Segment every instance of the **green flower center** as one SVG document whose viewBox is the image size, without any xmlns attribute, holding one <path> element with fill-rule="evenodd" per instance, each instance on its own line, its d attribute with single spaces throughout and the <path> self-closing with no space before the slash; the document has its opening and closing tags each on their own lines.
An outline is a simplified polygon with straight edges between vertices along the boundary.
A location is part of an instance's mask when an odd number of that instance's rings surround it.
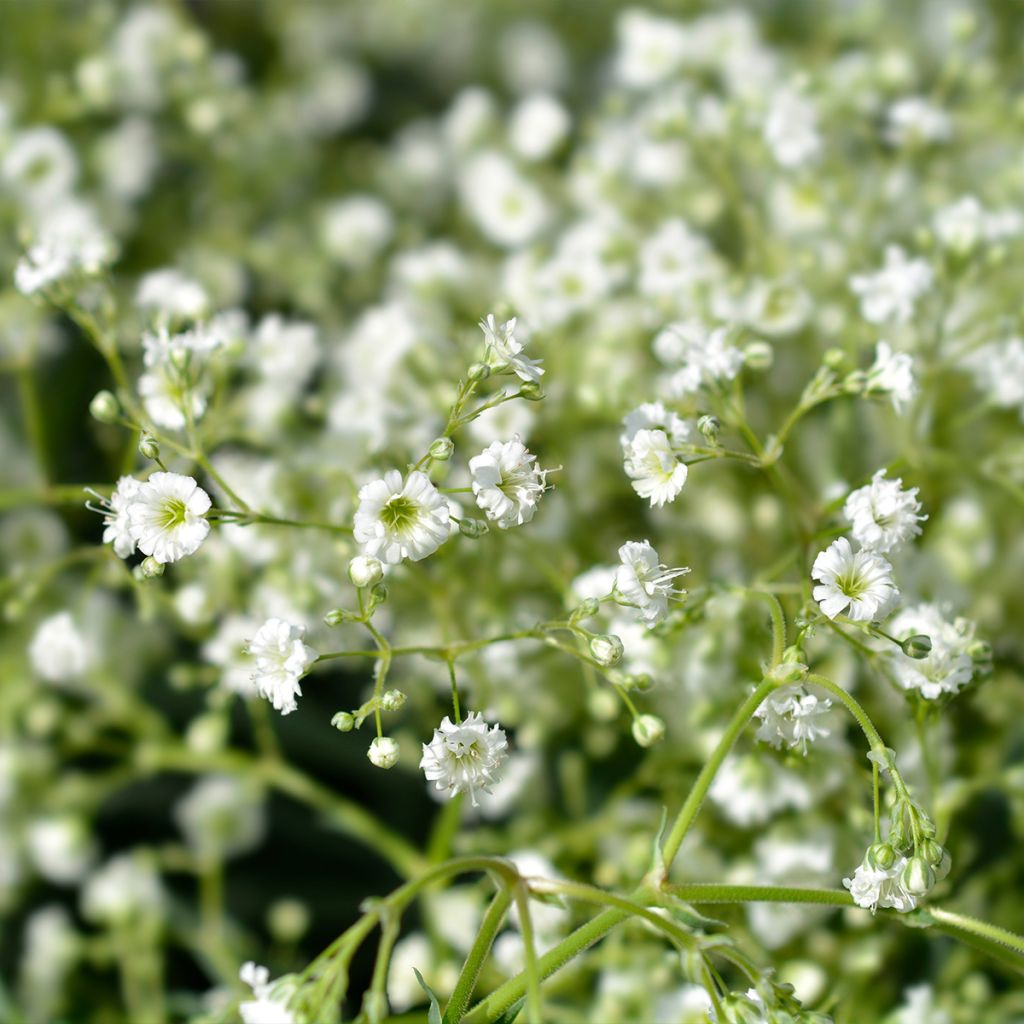
<svg viewBox="0 0 1024 1024">
<path fill-rule="evenodd" d="M 859 574 L 855 573 L 850 573 L 852 574 L 836 577 L 836 584 L 839 590 L 848 598 L 855 599 L 861 596 L 867 589 L 865 582 Z"/>
<path fill-rule="evenodd" d="M 160 528 L 168 530 L 183 524 L 186 520 L 187 510 L 185 503 L 179 498 L 169 498 L 162 504 L 159 521 Z"/>
<path fill-rule="evenodd" d="M 395 531 L 402 531 L 413 525 L 419 515 L 420 507 L 418 503 L 403 495 L 395 495 L 383 507 L 380 514 L 381 520 L 388 529 Z"/>
</svg>

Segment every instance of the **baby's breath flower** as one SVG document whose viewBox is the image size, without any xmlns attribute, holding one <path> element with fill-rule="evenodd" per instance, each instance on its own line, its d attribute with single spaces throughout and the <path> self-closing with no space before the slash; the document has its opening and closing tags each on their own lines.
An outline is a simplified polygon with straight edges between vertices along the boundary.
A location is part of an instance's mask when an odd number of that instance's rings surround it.
<svg viewBox="0 0 1024 1024">
<path fill-rule="evenodd" d="M 469 467 L 472 478 L 472 488 L 477 504 L 490 520 L 495 521 L 502 530 L 531 521 L 546 486 L 546 472 L 535 465 L 536 459 L 516 436 L 510 442 L 495 441 L 480 454 L 469 460 Z"/>
<path fill-rule="evenodd" d="M 261 696 L 270 700 L 274 708 L 286 715 L 297 709 L 295 697 L 302 694 L 299 681 L 317 657 L 317 653 L 303 642 L 306 627 L 289 623 L 279 618 L 269 618 L 247 644 L 248 653 L 256 660 L 256 672 L 251 676 Z"/>
<path fill-rule="evenodd" d="M 909 322 L 914 312 L 916 301 L 931 288 L 934 276 L 931 266 L 922 259 L 909 259 L 901 246 L 891 245 L 886 248 L 884 266 L 874 273 L 853 275 L 850 280 L 850 288 L 860 299 L 862 316 L 869 322 L 875 324 L 895 323 L 902 324 Z"/>
<path fill-rule="evenodd" d="M 867 371 L 864 385 L 866 393 L 879 393 L 888 394 L 897 413 L 902 412 L 903 408 L 914 398 L 917 389 L 913 371 L 914 366 L 912 357 L 908 353 L 895 352 L 886 341 L 878 341 L 876 348 L 875 361 Z"/>
<path fill-rule="evenodd" d="M 844 537 L 836 540 L 824 551 L 818 554 L 812 568 L 811 578 L 820 582 L 813 589 L 813 596 L 827 617 L 833 619 L 845 610 L 850 619 L 867 622 L 874 621 L 881 617 L 899 594 L 892 580 L 890 564 L 876 552 L 864 548 L 854 552 L 848 539 Z"/>
<path fill-rule="evenodd" d="M 668 613 L 668 600 L 686 592 L 673 586 L 674 580 L 690 571 L 687 567 L 668 569 L 660 563 L 658 553 L 647 540 L 637 542 L 628 542 L 619 548 L 620 564 L 615 575 L 615 587 L 624 602 L 637 609 L 640 620 L 647 626 L 652 626 L 664 620 Z"/>
<path fill-rule="evenodd" d="M 431 744 L 424 744 L 420 767 L 438 791 L 454 796 L 461 792 L 468 791 L 473 805 L 477 806 L 477 791 L 490 792 L 490 788 L 497 780 L 497 773 L 507 754 L 507 742 L 505 733 L 497 724 L 489 728 L 479 712 L 470 713 L 460 724 L 454 723 L 446 716 L 435 731 Z"/>
<path fill-rule="evenodd" d="M 251 988 L 254 999 L 242 1002 L 238 1008 L 244 1024 L 298 1024 L 297 1019 L 287 1005 L 288 985 L 281 985 L 280 980 L 271 984 L 268 969 L 249 961 L 244 964 L 240 971 L 240 979 Z"/>
<path fill-rule="evenodd" d="M 397 741 L 390 737 L 378 736 L 373 739 L 369 747 L 367 757 L 374 766 L 383 769 L 389 769 L 395 766 L 399 760 L 399 747 Z"/>
<path fill-rule="evenodd" d="M 685 484 L 688 474 L 688 467 L 678 459 L 664 430 L 638 430 L 624 446 L 624 470 L 632 481 L 632 487 L 639 496 L 650 500 L 651 506 L 660 506 L 674 500 Z"/>
<path fill-rule="evenodd" d="M 754 714 L 761 722 L 756 738 L 778 749 L 785 747 L 799 749 L 806 755 L 808 743 L 829 735 L 830 729 L 817 720 L 831 709 L 830 699 L 820 699 L 800 686 L 790 686 L 776 691 L 763 702 Z"/>
<path fill-rule="evenodd" d="M 211 506 L 210 497 L 192 477 L 166 472 L 156 472 L 132 492 L 127 504 L 128 534 L 143 554 L 151 556 L 159 563 L 174 562 L 197 551 L 209 533 L 210 525 L 205 516 Z"/>
<path fill-rule="evenodd" d="M 70 611 L 64 610 L 42 621 L 39 625 L 29 646 L 29 658 L 33 669 L 39 677 L 50 682 L 61 683 L 72 681 L 84 673 L 89 663 L 89 650 L 84 637 L 75 623 Z"/>
<path fill-rule="evenodd" d="M 889 631 L 898 639 L 920 635 L 927 637 L 932 644 L 924 657 L 913 658 L 900 651 L 887 651 L 886 658 L 896 682 L 905 690 L 918 692 L 924 699 L 933 700 L 945 694 L 955 694 L 970 682 L 974 673 L 974 663 L 969 651 L 975 640 L 975 625 L 964 619 L 949 620 L 941 607 L 935 604 L 919 604 L 902 610 L 892 621 Z"/>
<path fill-rule="evenodd" d="M 851 492 L 843 508 L 844 517 L 851 523 L 853 536 L 861 546 L 884 554 L 894 550 L 922 532 L 919 523 L 928 517 L 920 515 L 921 503 L 917 500 L 918 488 L 902 489 L 902 479 L 887 480 L 885 468 L 874 473 L 870 484 Z"/>
<path fill-rule="evenodd" d="M 389 470 L 383 478 L 364 485 L 359 492 L 359 503 L 354 522 L 354 539 L 363 546 L 366 555 L 377 557 L 388 564 L 397 564 L 405 558 L 417 561 L 433 553 L 448 538 L 450 514 L 448 503 L 424 473 L 412 470 L 404 481 L 398 470 Z"/>
<path fill-rule="evenodd" d="M 544 373 L 540 360 L 531 359 L 524 354 L 524 342 L 516 336 L 517 318 L 513 318 L 498 326 L 494 314 L 489 314 L 479 325 L 483 331 L 488 348 L 488 355 L 496 366 L 506 366 L 524 381 L 538 382 Z"/>
<path fill-rule="evenodd" d="M 890 867 L 883 867 L 876 861 L 870 864 L 867 858 L 856 868 L 853 878 L 843 878 L 843 884 L 850 892 L 856 904 L 862 908 L 869 909 L 874 913 L 878 907 L 894 909 L 905 914 L 916 907 L 916 897 L 906 890 L 902 881 L 904 869 L 908 862 L 906 857 L 897 857 Z"/>
</svg>

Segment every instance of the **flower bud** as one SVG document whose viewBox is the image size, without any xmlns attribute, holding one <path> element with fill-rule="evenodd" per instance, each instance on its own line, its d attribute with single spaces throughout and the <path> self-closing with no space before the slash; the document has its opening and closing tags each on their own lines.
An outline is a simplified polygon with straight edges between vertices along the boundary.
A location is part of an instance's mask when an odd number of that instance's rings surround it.
<svg viewBox="0 0 1024 1024">
<path fill-rule="evenodd" d="M 935 872 L 924 857 L 914 855 L 906 864 L 901 875 L 901 884 L 910 895 L 925 896 L 935 884 Z"/>
<path fill-rule="evenodd" d="M 902 641 L 900 645 L 902 652 L 908 657 L 919 660 L 927 657 L 930 653 L 932 649 L 932 642 L 930 637 L 924 634 L 915 634 Z"/>
<path fill-rule="evenodd" d="M 101 390 L 93 397 L 89 407 L 91 415 L 100 422 L 107 423 L 113 423 L 117 418 L 120 412 L 120 406 L 114 395 L 108 390 Z"/>
<path fill-rule="evenodd" d="M 887 843 L 876 843 L 869 847 L 865 855 L 865 863 L 874 870 L 888 870 L 895 864 L 898 856 L 895 849 Z"/>
<path fill-rule="evenodd" d="M 449 460 L 454 452 L 454 442 L 448 437 L 441 437 L 434 440 L 430 445 L 428 451 L 431 459 L 435 461 L 445 461 Z"/>
<path fill-rule="evenodd" d="M 348 573 L 351 583 L 358 588 L 372 587 L 383 579 L 383 567 L 381 562 L 376 558 L 370 556 L 358 555 L 351 559 L 348 568 Z"/>
<path fill-rule="evenodd" d="M 823 362 L 826 367 L 833 370 L 840 370 L 844 368 L 848 358 L 845 351 L 839 348 L 830 348 L 824 353 Z"/>
<path fill-rule="evenodd" d="M 710 415 L 702 415 L 698 420 L 698 430 L 711 445 L 716 444 L 721 425 L 720 421 L 716 416 Z"/>
<path fill-rule="evenodd" d="M 138 445 L 138 449 L 141 455 L 146 459 L 155 460 L 159 458 L 159 445 L 155 437 L 145 432 L 141 437 Z"/>
<path fill-rule="evenodd" d="M 398 710 L 406 703 L 407 697 L 405 693 L 397 689 L 393 689 L 385 692 L 381 697 L 380 705 L 382 710 L 387 711 L 394 711 Z"/>
<path fill-rule="evenodd" d="M 384 992 L 371 989 L 366 992 L 363 999 L 361 1017 L 365 1018 L 368 1024 L 380 1024 L 389 1014 L 388 998 Z"/>
<path fill-rule="evenodd" d="M 938 842 L 933 839 L 925 839 L 920 846 L 920 853 L 933 868 L 941 862 L 945 852 L 942 846 Z"/>
<path fill-rule="evenodd" d="M 381 582 L 374 585 L 370 593 L 370 598 L 368 606 L 368 610 L 372 611 L 373 609 L 387 601 L 389 594 L 387 585 Z"/>
<path fill-rule="evenodd" d="M 298 941 L 307 932 L 310 921 L 309 909 L 304 902 L 293 898 L 285 898 L 274 901 L 267 914 L 267 928 L 271 935 L 280 942 L 291 943 Z"/>
<path fill-rule="evenodd" d="M 590 641 L 590 650 L 596 661 L 603 666 L 607 667 L 615 665 L 621 661 L 624 651 L 623 643 L 618 636 L 611 634 L 593 636 Z"/>
<path fill-rule="evenodd" d="M 600 602 L 594 598 L 587 598 L 578 605 L 570 614 L 570 621 L 576 623 L 590 618 L 597 614 L 600 608 Z"/>
<path fill-rule="evenodd" d="M 587 708 L 590 715 L 597 721 L 606 722 L 614 720 L 619 712 L 619 702 L 615 694 L 606 688 L 598 688 L 590 691 L 587 700 Z"/>
<path fill-rule="evenodd" d="M 142 576 L 147 579 L 159 577 L 163 575 L 165 570 L 165 565 L 151 556 L 147 556 L 139 566 Z"/>
<path fill-rule="evenodd" d="M 372 764 L 378 768 L 389 769 L 399 762 L 399 748 L 397 743 L 393 738 L 377 736 L 371 743 L 367 755 Z"/>
<path fill-rule="evenodd" d="M 763 371 L 771 368 L 774 360 L 774 349 L 770 344 L 762 340 L 755 340 L 747 344 L 743 351 L 745 365 L 756 371 Z"/>
<path fill-rule="evenodd" d="M 470 519 L 464 518 L 459 521 L 459 532 L 464 536 L 471 539 L 476 539 L 482 536 L 488 532 L 488 528 L 486 522 L 476 519 Z"/>
<path fill-rule="evenodd" d="M 347 732 L 353 729 L 355 722 L 354 716 L 350 713 L 345 711 L 339 711 L 331 718 L 331 725 L 339 731 L 343 732 Z"/>
<path fill-rule="evenodd" d="M 655 678 L 650 673 L 636 673 L 627 677 L 629 688 L 642 693 L 650 690 L 655 686 Z"/>
<path fill-rule="evenodd" d="M 808 666 L 798 662 L 790 662 L 784 661 L 768 670 L 766 677 L 779 684 L 786 684 L 798 682 L 804 679 L 808 672 Z"/>
<path fill-rule="evenodd" d="M 468 370 L 468 380 L 475 382 L 479 382 L 484 380 L 489 376 L 491 371 L 488 364 L 480 362 L 476 362 L 471 365 Z"/>
<path fill-rule="evenodd" d="M 348 621 L 353 621 L 356 617 L 353 613 L 339 608 L 330 610 L 324 615 L 323 620 L 325 624 L 330 627 L 334 627 Z"/>
<path fill-rule="evenodd" d="M 636 717 L 633 722 L 631 731 L 635 742 L 644 749 L 652 746 L 662 739 L 665 733 L 665 724 L 659 717 L 649 714 L 644 714 Z"/>
<path fill-rule="evenodd" d="M 543 389 L 539 383 L 535 381 L 527 381 L 522 384 L 517 396 L 528 401 L 541 401 L 545 396 Z"/>
</svg>

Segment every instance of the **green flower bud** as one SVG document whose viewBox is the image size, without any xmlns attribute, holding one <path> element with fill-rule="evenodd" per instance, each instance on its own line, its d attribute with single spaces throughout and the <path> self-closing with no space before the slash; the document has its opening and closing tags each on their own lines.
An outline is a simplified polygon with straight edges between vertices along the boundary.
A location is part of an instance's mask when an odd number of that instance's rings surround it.
<svg viewBox="0 0 1024 1024">
<path fill-rule="evenodd" d="M 743 351 L 745 365 L 756 371 L 763 371 L 771 368 L 774 360 L 774 349 L 770 344 L 762 340 L 755 340 L 747 344 Z"/>
<path fill-rule="evenodd" d="M 901 883 L 908 893 L 917 896 L 925 896 L 935 884 L 935 872 L 924 857 L 914 856 L 908 861 L 901 874 Z"/>
<path fill-rule="evenodd" d="M 354 728 L 355 722 L 354 716 L 350 712 L 340 711 L 335 714 L 331 720 L 331 725 L 339 731 L 344 732 L 350 731 Z"/>
<path fill-rule="evenodd" d="M 829 369 L 838 371 L 844 368 L 847 362 L 848 357 L 844 350 L 837 348 L 830 348 L 824 353 L 823 360 L 824 365 Z"/>
<path fill-rule="evenodd" d="M 382 696 L 380 704 L 382 710 L 387 711 L 394 711 L 398 710 L 406 703 L 407 697 L 405 693 L 397 689 L 387 690 Z"/>
<path fill-rule="evenodd" d="M 698 420 L 698 430 L 711 445 L 716 444 L 721 425 L 720 421 L 716 416 L 710 415 L 702 415 Z"/>
<path fill-rule="evenodd" d="M 372 589 L 370 593 L 369 608 L 371 610 L 387 601 L 389 594 L 386 584 L 382 583 L 377 583 Z"/>
<path fill-rule="evenodd" d="M 914 634 L 903 641 L 900 645 L 902 652 L 908 657 L 919 660 L 927 657 L 930 653 L 932 649 L 932 642 L 930 637 L 924 634 Z"/>
<path fill-rule="evenodd" d="M 355 620 L 358 617 L 353 613 L 340 608 L 330 610 L 324 615 L 323 620 L 326 625 L 330 627 L 334 627 L 346 622 Z"/>
<path fill-rule="evenodd" d="M 659 717 L 649 714 L 645 714 L 635 717 L 631 729 L 633 737 L 637 744 L 644 748 L 651 747 L 662 739 L 666 729 L 665 724 Z"/>
<path fill-rule="evenodd" d="M 522 384 L 517 396 L 528 401 L 541 401 L 545 396 L 543 389 L 539 383 L 535 381 L 527 381 Z"/>
<path fill-rule="evenodd" d="M 769 669 L 766 677 L 779 684 L 786 684 L 798 682 L 805 678 L 808 672 L 808 665 L 793 661 L 788 662 L 784 660 L 779 664 Z"/>
<path fill-rule="evenodd" d="M 278 942 L 293 943 L 299 940 L 307 932 L 310 921 L 310 914 L 307 905 L 301 901 L 293 898 L 275 900 L 267 912 L 267 929 Z"/>
<path fill-rule="evenodd" d="M 120 413 L 120 406 L 114 395 L 108 390 L 101 390 L 93 397 L 89 407 L 91 415 L 100 422 L 107 423 L 115 422 Z"/>
<path fill-rule="evenodd" d="M 870 867 L 876 870 L 887 870 L 895 864 L 898 856 L 896 850 L 887 843 L 876 843 L 869 847 L 865 855 L 865 863 Z"/>
<path fill-rule="evenodd" d="M 594 598 L 587 598 L 578 605 L 570 614 L 570 621 L 574 622 L 579 622 L 592 617 L 597 614 L 600 608 L 600 602 Z"/>
<path fill-rule="evenodd" d="M 431 459 L 435 461 L 446 461 L 450 459 L 455 449 L 454 443 L 449 437 L 441 437 L 434 440 L 430 445 L 428 451 Z"/>
<path fill-rule="evenodd" d="M 485 380 L 490 374 L 491 370 L 490 366 L 485 363 L 477 362 L 471 365 L 468 370 L 468 380 L 475 382 L 479 382 Z"/>
<path fill-rule="evenodd" d="M 459 533 L 471 539 L 476 539 L 485 535 L 488 531 L 488 526 L 483 520 L 462 518 L 459 522 Z"/>
<path fill-rule="evenodd" d="M 920 853 L 932 867 L 937 866 L 942 860 L 945 852 L 942 846 L 933 839 L 925 839 L 920 846 Z"/>
<path fill-rule="evenodd" d="M 349 563 L 348 574 L 351 582 L 358 588 L 372 587 L 383 579 L 383 567 L 381 562 L 373 557 L 360 555 L 353 558 Z"/>
<path fill-rule="evenodd" d="M 147 556 L 143 561 L 138 568 L 140 569 L 143 578 L 147 579 L 159 577 L 163 575 L 165 570 L 165 565 L 151 556 Z"/>
<path fill-rule="evenodd" d="M 138 449 L 141 455 L 146 459 L 155 460 L 159 458 L 160 451 L 158 442 L 155 437 L 145 432 L 141 437 L 139 442 Z"/>
<path fill-rule="evenodd" d="M 609 667 L 617 664 L 621 661 L 624 651 L 624 647 L 620 638 L 611 634 L 593 636 L 590 641 L 590 650 L 594 658 L 603 666 Z"/>
</svg>

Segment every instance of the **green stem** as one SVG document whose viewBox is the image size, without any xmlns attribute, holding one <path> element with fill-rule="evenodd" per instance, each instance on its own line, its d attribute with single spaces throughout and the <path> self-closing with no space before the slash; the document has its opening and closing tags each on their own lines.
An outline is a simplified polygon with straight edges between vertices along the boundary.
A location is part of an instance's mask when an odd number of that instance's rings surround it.
<svg viewBox="0 0 1024 1024">
<path fill-rule="evenodd" d="M 526 984 L 526 1016 L 528 1024 L 543 1024 L 543 1012 L 541 996 L 541 976 L 538 965 L 533 924 L 529 906 L 528 891 L 520 878 L 513 888 L 513 897 L 517 907 L 524 952 Z"/>
<path fill-rule="evenodd" d="M 936 907 L 929 906 L 925 912 L 940 924 L 997 944 L 1011 950 L 1019 956 L 1024 957 L 1024 937 L 1001 927 L 970 917 Z"/>
<path fill-rule="evenodd" d="M 696 904 L 723 904 L 757 902 L 810 903 L 838 906 L 853 906 L 854 902 L 849 892 L 838 889 L 751 885 L 736 885 L 712 883 L 690 883 L 676 884 L 666 883 L 662 888 L 685 902 Z"/>
<path fill-rule="evenodd" d="M 699 774 L 676 819 L 663 847 L 665 871 L 669 870 L 683 840 L 695 820 L 708 790 L 718 770 L 752 716 L 764 700 L 778 685 L 773 680 L 763 680 L 735 713 L 718 744 Z"/>
<path fill-rule="evenodd" d="M 443 1015 L 443 1024 L 457 1024 L 462 1018 L 472 997 L 481 971 L 512 901 L 511 893 L 502 887 L 495 895 L 485 914 L 476 937 L 463 966 Z"/>
</svg>

